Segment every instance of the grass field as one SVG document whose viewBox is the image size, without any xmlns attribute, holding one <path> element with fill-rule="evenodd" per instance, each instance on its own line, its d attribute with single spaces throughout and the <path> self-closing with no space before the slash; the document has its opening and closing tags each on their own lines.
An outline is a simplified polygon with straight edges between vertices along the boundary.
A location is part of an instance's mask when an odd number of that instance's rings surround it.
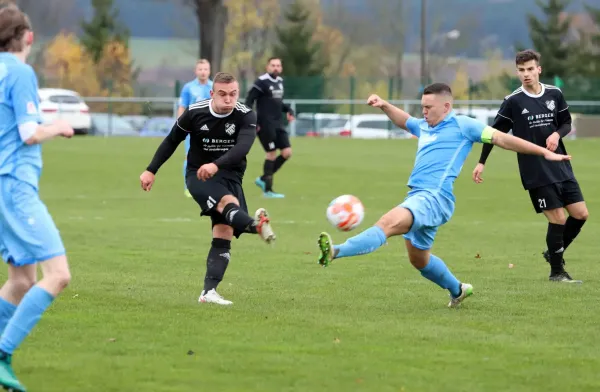
<svg viewBox="0 0 600 392">
<path fill-rule="evenodd" d="M 595 213 L 600 207 L 597 154 L 600 140 L 568 141 L 568 147 L 592 217 L 565 256 L 571 276 L 585 280 L 583 285 L 548 283 L 548 267 L 540 255 L 545 246 L 546 221 L 534 213 L 527 193 L 521 187 L 514 153 L 494 149 L 482 185 L 476 185 L 469 179 L 481 147 L 476 145 L 455 186 L 457 204 L 454 218 L 438 232 L 434 252 L 443 258 L 460 280 L 474 284 L 475 294 L 458 310 L 447 309 L 448 294 L 420 276 L 408 263 L 401 238 L 393 239 L 375 254 L 336 261 L 325 270 L 316 264 L 316 237 L 321 230 L 330 230 L 324 214 L 329 201 L 340 194 L 353 193 L 365 203 L 367 213 L 362 230 L 403 199 L 416 148 L 416 141 L 294 140 L 295 156 L 276 177 L 276 190 L 288 195 L 284 200 L 264 200 L 252 182 L 262 169 L 263 154 L 258 143 L 254 145 L 246 178 L 246 195 L 252 211 L 262 205 L 270 211 L 279 242 L 272 249 L 250 234 L 233 243 L 231 263 L 219 292 L 235 304 L 228 308 L 198 304 L 210 241 L 210 220 L 200 217 L 197 205 L 183 195 L 182 169 L 183 145 L 159 173 L 152 193 L 141 192 L 138 178 L 160 141 L 153 139 L 98 139 L 86 137 L 51 142 L 44 147 L 45 167 L 40 191 L 65 238 L 74 280 L 15 355 L 15 371 L 32 391 L 370 391 L 600 391 L 598 336 L 600 283 L 600 227 Z M 342 241 L 348 234 L 333 233 L 335 240 Z"/>
</svg>

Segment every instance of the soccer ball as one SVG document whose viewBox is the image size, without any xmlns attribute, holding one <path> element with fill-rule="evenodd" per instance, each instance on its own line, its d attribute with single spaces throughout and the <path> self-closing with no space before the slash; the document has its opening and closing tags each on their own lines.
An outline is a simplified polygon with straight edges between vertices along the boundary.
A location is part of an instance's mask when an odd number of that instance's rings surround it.
<svg viewBox="0 0 600 392">
<path fill-rule="evenodd" d="M 326 211 L 326 215 L 329 222 L 338 229 L 342 231 L 350 231 L 357 227 L 364 220 L 364 207 L 361 201 L 357 197 L 350 195 L 343 195 L 334 199 L 329 205 Z"/>
</svg>

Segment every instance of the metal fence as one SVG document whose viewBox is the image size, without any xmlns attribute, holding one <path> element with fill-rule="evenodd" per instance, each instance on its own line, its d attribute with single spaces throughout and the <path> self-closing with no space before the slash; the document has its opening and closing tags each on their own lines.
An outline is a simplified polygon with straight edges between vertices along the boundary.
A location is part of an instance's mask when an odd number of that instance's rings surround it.
<svg viewBox="0 0 600 392">
<path fill-rule="evenodd" d="M 397 133 L 397 129 L 389 120 L 382 125 L 381 120 L 384 116 L 381 111 L 368 106 L 365 99 L 357 100 L 343 99 L 333 100 L 291 99 L 286 101 L 297 115 L 297 120 L 287 125 L 289 133 L 293 136 L 331 136 L 346 132 L 351 132 L 351 127 L 360 127 L 360 121 L 371 122 L 369 129 L 381 128 L 388 131 L 391 138 Z M 128 98 L 84 97 L 84 101 L 89 105 L 93 123 L 95 116 L 101 115 L 110 118 L 109 122 L 103 121 L 110 128 L 98 133 L 105 136 L 118 135 L 115 119 L 138 117 L 142 123 L 148 119 L 159 117 L 173 119 L 177 116 L 178 106 L 178 99 L 171 97 L 154 98 L 132 97 Z M 469 115 L 481 121 L 491 124 L 502 101 L 498 100 L 458 100 L 453 102 L 455 110 L 460 114 Z M 600 101 L 569 101 L 571 113 L 600 114 Z M 417 117 L 421 116 L 421 104 L 419 100 L 390 100 L 389 102 L 401 108 L 405 111 Z M 327 120 L 336 120 L 334 126 Z"/>
</svg>

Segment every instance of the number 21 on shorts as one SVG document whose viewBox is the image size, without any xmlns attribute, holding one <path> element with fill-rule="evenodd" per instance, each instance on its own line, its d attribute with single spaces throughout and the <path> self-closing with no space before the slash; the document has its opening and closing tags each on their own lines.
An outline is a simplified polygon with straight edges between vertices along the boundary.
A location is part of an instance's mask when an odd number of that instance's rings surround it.
<svg viewBox="0 0 600 392">
<path fill-rule="evenodd" d="M 546 208 L 546 200 L 544 199 L 538 199 L 540 209 Z"/>
</svg>

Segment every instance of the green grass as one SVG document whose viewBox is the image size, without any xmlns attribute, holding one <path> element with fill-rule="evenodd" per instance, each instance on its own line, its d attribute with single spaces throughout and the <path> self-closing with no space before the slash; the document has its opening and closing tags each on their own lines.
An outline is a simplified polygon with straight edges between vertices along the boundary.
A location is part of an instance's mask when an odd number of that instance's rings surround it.
<svg viewBox="0 0 600 392">
<path fill-rule="evenodd" d="M 458 310 L 447 309 L 447 293 L 420 276 L 409 263 L 400 237 L 373 254 L 335 261 L 328 269 L 316 265 L 316 237 L 321 230 L 332 230 L 324 217 L 328 201 L 341 194 L 356 194 L 365 204 L 367 213 L 361 230 L 403 200 L 416 149 L 415 141 L 294 140 L 294 157 L 276 177 L 275 189 L 288 195 L 284 200 L 264 200 L 252 182 L 262 168 L 262 152 L 258 143 L 254 144 L 246 179 L 246 192 L 251 211 L 263 205 L 271 213 L 279 240 L 273 249 L 248 234 L 233 243 L 231 264 L 219 291 L 235 304 L 229 308 L 198 304 L 210 240 L 210 224 L 192 200 L 184 198 L 181 171 L 183 146 L 159 173 L 152 193 L 141 192 L 138 179 L 159 141 L 144 139 L 98 139 L 86 137 L 52 142 L 44 146 L 45 167 L 40 191 L 61 231 L 68 253 L 73 275 L 72 284 L 54 304 L 14 357 L 16 372 L 31 391 L 329 391 L 588 391 L 600 389 L 600 353 L 598 349 L 600 252 L 599 229 L 595 213 L 600 206 L 597 156 L 600 140 L 568 141 L 568 147 L 592 217 L 566 254 L 568 272 L 586 283 L 574 286 L 547 282 L 548 268 L 540 253 L 545 247 L 546 220 L 534 213 L 528 194 L 521 187 L 514 153 L 494 149 L 482 185 L 476 185 L 469 179 L 481 147 L 476 145 L 455 186 L 457 202 L 454 218 L 438 231 L 434 252 L 445 260 L 459 279 L 474 284 L 475 294 Z M 334 240 L 339 242 L 351 235 L 333 232 Z"/>
</svg>

